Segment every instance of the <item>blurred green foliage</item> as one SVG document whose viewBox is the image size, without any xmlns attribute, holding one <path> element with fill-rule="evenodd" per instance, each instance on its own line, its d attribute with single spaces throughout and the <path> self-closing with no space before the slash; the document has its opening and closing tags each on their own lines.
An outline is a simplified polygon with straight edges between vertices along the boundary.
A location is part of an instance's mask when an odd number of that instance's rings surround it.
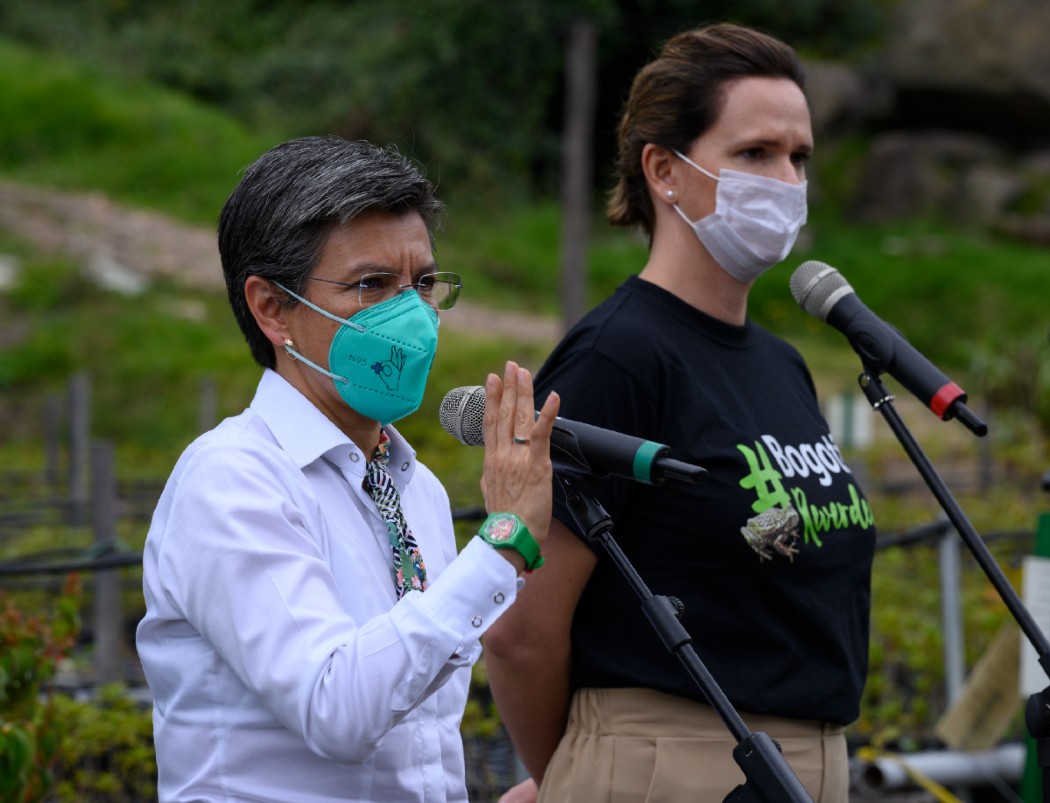
<svg viewBox="0 0 1050 803">
<path fill-rule="evenodd" d="M 870 50 L 884 29 L 890 0 L 806 0 L 789 4 L 771 0 L 709 0 L 701 6 L 682 0 L 424 0 L 406 4 L 397 0 L 314 0 L 309 3 L 284 0 L 98 0 L 86 4 L 61 0 L 8 0 L 0 6 L 0 29 L 12 39 L 137 79 L 149 79 L 231 113 L 248 126 L 297 134 L 333 133 L 397 144 L 429 165 L 443 184 L 474 191 L 556 190 L 564 97 L 564 52 L 570 27 L 581 17 L 593 21 L 597 36 L 598 95 L 595 140 L 599 169 L 610 163 L 611 130 L 630 79 L 661 41 L 677 31 L 721 18 L 759 26 L 787 39 L 808 55 L 859 57 Z"/>
<path fill-rule="evenodd" d="M 56 56 L 46 56 L 0 41 L 0 176 L 41 184 L 103 191 L 117 200 L 162 210 L 211 227 L 242 167 L 285 135 L 253 131 L 214 110 L 167 91 Z M 894 322 L 920 350 L 950 369 L 984 371 L 992 360 L 975 360 L 980 344 L 994 332 L 998 354 L 1011 351 L 1022 339 L 1035 362 L 1046 361 L 1038 342 L 1047 327 L 1032 328 L 1030 321 L 1046 320 L 1045 249 L 930 220 L 866 227 L 847 221 L 839 210 L 847 207 L 852 171 L 864 144 L 854 138 L 820 150 L 813 166 L 813 183 L 823 189 L 812 205 L 811 220 L 792 260 L 816 257 L 841 269 L 870 307 Z M 437 249 L 441 262 L 466 275 L 469 297 L 519 309 L 557 314 L 559 296 L 562 240 L 559 206 L 551 200 L 513 201 L 498 192 L 475 190 L 459 176 L 444 179 L 431 170 L 447 192 L 455 193 Z M 588 255 L 589 303 L 595 303 L 645 263 L 645 244 L 632 233 L 610 229 L 596 213 Z M 781 266 L 754 287 L 750 312 L 757 321 L 790 336 L 840 337 L 799 310 L 786 292 L 787 266 Z M 53 261 L 35 268 L 9 303 L 38 312 L 56 290 L 39 276 L 71 269 Z M 21 358 L 38 366 L 69 369 L 43 343 L 40 351 Z M 17 366 L 0 369 L 1 382 Z"/>
<path fill-rule="evenodd" d="M 863 697 L 860 718 L 849 727 L 852 738 L 877 744 L 892 742 L 909 748 L 934 742 L 933 727 L 947 709 L 945 638 L 936 546 L 919 546 L 884 549 L 876 555 L 872 596 L 872 631 L 869 646 L 869 671 Z M 965 666 L 972 669 L 991 644 L 1000 627 L 1012 617 L 970 555 L 964 554 L 961 561 L 962 636 L 965 648 Z M 1020 559 L 1031 552 L 1033 540 L 993 543 L 992 556 L 1016 588 L 1020 589 Z M 1006 738 L 1020 738 L 1023 734 L 1022 709 L 1019 696 L 1017 718 Z"/>
<path fill-rule="evenodd" d="M 54 788 L 50 799 L 59 803 L 79 803 L 86 800 L 103 800 L 109 803 L 132 803 L 156 799 L 157 771 L 153 744 L 151 707 L 140 704 L 128 696 L 122 684 L 109 684 L 98 689 L 93 700 L 78 700 L 57 693 L 52 698 L 56 721 L 63 723 L 57 745 Z"/>
<path fill-rule="evenodd" d="M 102 190 L 127 203 L 168 212 L 194 223 L 213 224 L 241 169 L 283 137 L 259 132 L 180 93 L 140 79 L 132 79 L 59 54 L 43 55 L 0 37 L 0 174 L 10 179 L 66 189 Z"/>
<path fill-rule="evenodd" d="M 84 603 L 79 578 L 70 574 L 62 588 L 43 605 L 47 615 L 28 612 L 36 608 L 31 595 L 0 595 L 0 802 L 15 803 L 44 800 L 77 803 L 85 800 L 138 801 L 156 798 L 156 762 L 153 748 L 151 710 L 132 700 L 120 683 L 100 687 L 93 699 L 75 699 L 52 687 L 61 664 L 68 661 L 80 628 L 80 610 Z"/>
<path fill-rule="evenodd" d="M 79 583 L 72 577 L 61 593 L 51 601 L 46 615 L 23 611 L 6 595 L 0 595 L 0 735 L 0 801 L 42 800 L 54 784 L 54 768 L 58 758 L 58 744 L 64 723 L 54 710 L 51 696 L 47 693 L 58 663 L 72 648 L 79 625 Z"/>
</svg>

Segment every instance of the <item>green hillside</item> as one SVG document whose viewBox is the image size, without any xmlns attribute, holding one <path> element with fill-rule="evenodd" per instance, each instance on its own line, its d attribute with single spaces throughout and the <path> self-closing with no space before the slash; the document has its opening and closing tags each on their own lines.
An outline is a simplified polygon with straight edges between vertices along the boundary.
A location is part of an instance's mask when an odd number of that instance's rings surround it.
<svg viewBox="0 0 1050 803">
<path fill-rule="evenodd" d="M 283 135 L 250 130 L 230 117 L 156 85 L 124 79 L 86 64 L 33 51 L 0 37 L 0 175 L 8 179 L 61 188 L 101 191 L 121 202 L 163 211 L 192 222 L 213 225 L 220 208 L 242 169 L 263 150 L 284 139 Z"/>
<path fill-rule="evenodd" d="M 818 259 L 839 268 L 869 306 L 899 328 L 917 347 L 975 391 L 1037 409 L 1050 421 L 1045 400 L 1050 373 L 1046 335 L 1050 320 L 1050 251 L 928 221 L 881 227 L 853 225 L 839 213 L 857 142 L 818 149 L 812 182 L 821 187 L 805 236 L 789 260 L 758 282 L 751 295 L 754 319 L 798 343 L 821 380 L 827 375 L 837 387 L 850 384 L 860 365 L 839 334 L 799 310 L 787 289 L 791 270 L 806 259 Z M 50 187 L 100 192 L 120 203 L 164 212 L 210 229 L 240 170 L 260 152 L 287 137 L 280 131 L 256 131 L 224 113 L 171 91 L 0 39 L 0 178 Z M 48 327 L 33 326 L 20 348 L 0 352 L 0 390 L 52 385 L 95 353 L 112 354 L 114 396 L 129 391 L 124 382 L 141 381 L 149 368 L 176 383 L 187 371 L 194 376 L 213 371 L 228 377 L 242 358 L 239 337 L 225 321 L 221 300 L 205 299 L 211 324 L 171 320 L 170 330 L 140 331 L 133 320 L 143 316 L 156 328 L 165 315 L 146 313 L 151 304 L 168 304 L 173 294 L 201 295 L 195 289 L 166 287 L 132 303 L 86 287 L 71 266 L 29 255 L 20 281 L 3 302 L 13 316 L 23 310 L 48 319 Z M 476 196 L 447 176 L 439 183 L 451 206 L 437 246 L 441 264 L 464 275 L 471 301 L 553 316 L 559 312 L 561 242 L 559 206 L 552 200 Z M 589 255 L 589 301 L 595 303 L 645 263 L 645 247 L 638 238 L 605 225 L 598 196 Z M 6 251 L 27 252 L 15 232 L 8 232 Z M 62 337 L 62 325 L 72 332 L 91 329 L 91 338 Z M 87 327 L 105 308 L 110 327 Z M 132 425 L 138 416 L 124 413 L 111 429 Z M 184 355 L 170 346 L 188 338 L 193 344 Z M 156 337 L 165 337 L 170 347 L 158 358 Z M 140 366 L 124 376 L 119 366 L 125 361 Z M 153 419 L 146 396 L 141 420 Z M 215 327 L 188 337 L 194 326 Z"/>
</svg>

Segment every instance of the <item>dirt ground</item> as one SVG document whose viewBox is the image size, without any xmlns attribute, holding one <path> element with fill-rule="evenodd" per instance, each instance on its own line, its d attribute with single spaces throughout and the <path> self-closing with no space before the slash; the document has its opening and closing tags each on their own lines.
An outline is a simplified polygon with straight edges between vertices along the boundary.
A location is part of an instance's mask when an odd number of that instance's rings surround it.
<svg viewBox="0 0 1050 803">
<path fill-rule="evenodd" d="M 10 232 L 46 253 L 71 257 L 86 266 L 106 265 L 111 272 L 121 271 L 142 277 L 170 277 L 191 286 L 220 290 L 224 283 L 213 229 L 188 225 L 160 214 L 121 206 L 101 194 L 60 191 L 0 181 L 0 228 Z M 560 323 L 553 319 L 487 309 L 462 299 L 453 312 L 442 316 L 442 325 L 452 329 L 507 336 L 526 342 L 537 341 L 555 343 L 561 332 Z"/>
</svg>

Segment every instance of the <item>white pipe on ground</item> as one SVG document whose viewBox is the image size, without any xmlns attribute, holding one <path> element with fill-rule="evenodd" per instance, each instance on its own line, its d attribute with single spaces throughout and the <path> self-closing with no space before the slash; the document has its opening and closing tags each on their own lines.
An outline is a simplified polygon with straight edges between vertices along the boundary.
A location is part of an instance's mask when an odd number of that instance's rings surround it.
<svg viewBox="0 0 1050 803">
<path fill-rule="evenodd" d="M 989 778 L 998 778 L 1013 784 L 1021 779 L 1026 759 L 1026 746 L 1021 743 L 1003 744 L 991 750 L 978 752 L 936 751 L 902 754 L 898 758 L 882 757 L 869 761 L 860 761 L 859 784 L 871 790 L 897 789 L 916 786 L 907 768 L 944 786 L 966 786 L 986 783 Z"/>
</svg>

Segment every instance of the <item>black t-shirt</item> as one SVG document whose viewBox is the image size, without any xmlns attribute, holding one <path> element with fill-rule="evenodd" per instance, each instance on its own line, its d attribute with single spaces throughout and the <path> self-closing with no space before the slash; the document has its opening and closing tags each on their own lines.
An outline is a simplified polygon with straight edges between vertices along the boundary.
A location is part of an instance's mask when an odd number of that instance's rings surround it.
<svg viewBox="0 0 1050 803">
<path fill-rule="evenodd" d="M 562 399 L 560 415 L 667 445 L 677 459 L 704 467 L 710 475 L 698 485 L 670 482 L 656 487 L 612 477 L 601 481 L 598 499 L 613 519 L 612 536 L 653 593 L 676 597 L 684 603 L 683 623 L 702 662 L 736 708 L 745 712 L 847 724 L 857 717 L 868 657 L 870 574 L 876 534 L 870 508 L 833 441 L 819 408 L 811 378 L 798 351 L 751 322 L 739 328 L 711 318 L 659 287 L 633 276 L 573 328 L 536 376 L 537 400 L 556 389 Z M 572 687 L 646 687 L 705 701 L 699 688 L 662 643 L 640 609 L 640 601 L 620 571 L 599 547 L 599 561 L 584 591 L 573 620 Z M 559 487 L 555 489 L 555 516 L 578 532 Z"/>
</svg>

